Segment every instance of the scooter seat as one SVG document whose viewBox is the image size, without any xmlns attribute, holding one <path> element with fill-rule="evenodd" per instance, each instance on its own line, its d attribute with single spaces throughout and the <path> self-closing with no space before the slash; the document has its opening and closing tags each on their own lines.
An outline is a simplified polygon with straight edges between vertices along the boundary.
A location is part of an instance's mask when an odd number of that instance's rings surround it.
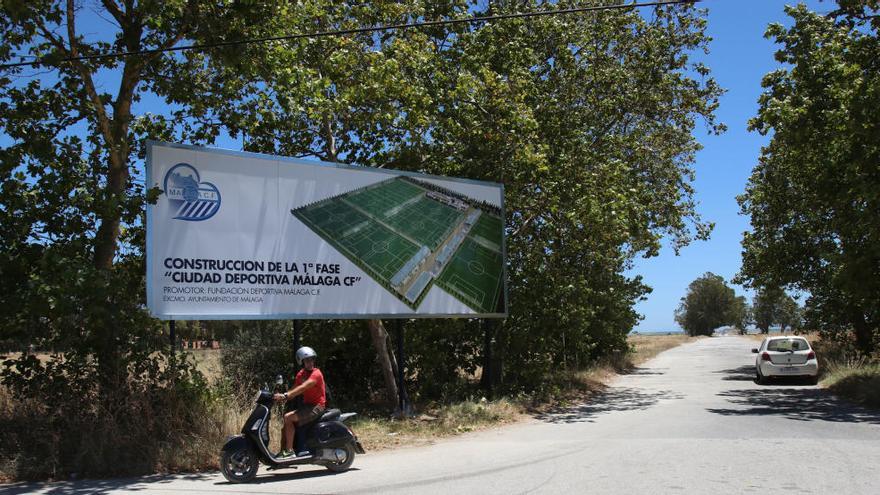
<svg viewBox="0 0 880 495">
<path fill-rule="evenodd" d="M 325 411 L 319 420 L 320 422 L 331 421 L 338 419 L 341 414 L 341 410 L 333 408 L 335 409 L 329 409 Z"/>
</svg>

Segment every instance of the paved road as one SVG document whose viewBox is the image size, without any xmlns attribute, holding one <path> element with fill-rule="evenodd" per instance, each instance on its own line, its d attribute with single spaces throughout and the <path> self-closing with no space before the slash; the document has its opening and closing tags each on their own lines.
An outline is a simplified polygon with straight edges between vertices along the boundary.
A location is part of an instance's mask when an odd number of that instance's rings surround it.
<svg viewBox="0 0 880 495">
<path fill-rule="evenodd" d="M 335 476 L 318 467 L 272 473 L 263 471 L 253 484 L 229 485 L 219 474 L 145 478 L 5 487 L 4 493 L 186 493 L 190 494 L 229 493 L 574 493 L 656 494 L 661 493 L 844 493 L 848 495 L 880 493 L 880 414 L 844 404 L 816 388 L 791 382 L 758 387 L 752 380 L 753 342 L 740 337 L 707 338 L 666 352 L 630 374 L 619 378 L 597 401 L 551 414 L 518 425 L 470 435 L 430 446 L 359 456 L 353 470 Z"/>
</svg>

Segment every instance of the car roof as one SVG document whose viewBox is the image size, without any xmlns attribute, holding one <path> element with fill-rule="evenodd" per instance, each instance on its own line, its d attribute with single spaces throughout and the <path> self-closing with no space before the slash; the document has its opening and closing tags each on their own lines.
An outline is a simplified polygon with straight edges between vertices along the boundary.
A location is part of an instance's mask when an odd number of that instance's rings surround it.
<svg viewBox="0 0 880 495">
<path fill-rule="evenodd" d="M 807 340 L 805 337 L 796 335 L 790 335 L 786 336 L 777 336 L 767 337 L 763 340 L 766 341 L 764 342 L 769 341 L 787 339 L 797 338 L 798 339 Z"/>
</svg>

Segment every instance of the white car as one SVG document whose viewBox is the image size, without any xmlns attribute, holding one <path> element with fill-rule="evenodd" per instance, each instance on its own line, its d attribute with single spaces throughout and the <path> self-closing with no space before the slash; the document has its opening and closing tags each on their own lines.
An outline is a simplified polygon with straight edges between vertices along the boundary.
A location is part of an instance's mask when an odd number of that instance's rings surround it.
<svg viewBox="0 0 880 495">
<path fill-rule="evenodd" d="M 765 338 L 760 347 L 752 350 L 756 355 L 756 370 L 757 382 L 761 384 L 766 383 L 767 379 L 772 377 L 789 376 L 807 377 L 815 385 L 818 381 L 818 364 L 815 352 L 805 338 L 796 336 L 775 336 Z"/>
</svg>

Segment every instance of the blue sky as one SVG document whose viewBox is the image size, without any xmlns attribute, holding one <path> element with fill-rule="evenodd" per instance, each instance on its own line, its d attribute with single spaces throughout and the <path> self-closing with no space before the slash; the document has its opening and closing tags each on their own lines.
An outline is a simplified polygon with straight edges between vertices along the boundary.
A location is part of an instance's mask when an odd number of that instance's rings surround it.
<svg viewBox="0 0 880 495">
<path fill-rule="evenodd" d="M 735 197 L 743 192 L 746 182 L 767 138 L 747 131 L 747 120 L 756 115 L 758 98 L 762 90 L 760 82 L 764 74 L 780 66 L 773 57 L 777 45 L 763 37 L 767 24 L 774 22 L 790 25 L 783 6 L 797 2 L 777 0 L 704 0 L 698 6 L 708 9 L 708 32 L 713 39 L 710 55 L 703 57 L 719 84 L 728 90 L 721 100 L 717 115 L 728 127 L 728 131 L 720 136 L 709 136 L 698 128 L 697 137 L 704 147 L 697 157 L 695 186 L 698 210 L 704 219 L 715 222 L 716 226 L 709 241 L 694 243 L 682 250 L 677 257 L 671 249 L 665 249 L 658 257 L 638 260 L 630 274 L 640 274 L 655 291 L 635 308 L 645 317 L 636 330 L 642 332 L 678 330 L 673 313 L 690 282 L 707 271 L 720 275 L 729 281 L 740 269 L 742 232 L 749 229 L 748 217 L 740 216 Z M 812 0 L 804 2 L 812 11 L 825 12 L 832 10 L 837 4 Z M 753 294 L 740 287 L 734 287 L 738 294 L 747 296 L 750 302 Z"/>
</svg>

